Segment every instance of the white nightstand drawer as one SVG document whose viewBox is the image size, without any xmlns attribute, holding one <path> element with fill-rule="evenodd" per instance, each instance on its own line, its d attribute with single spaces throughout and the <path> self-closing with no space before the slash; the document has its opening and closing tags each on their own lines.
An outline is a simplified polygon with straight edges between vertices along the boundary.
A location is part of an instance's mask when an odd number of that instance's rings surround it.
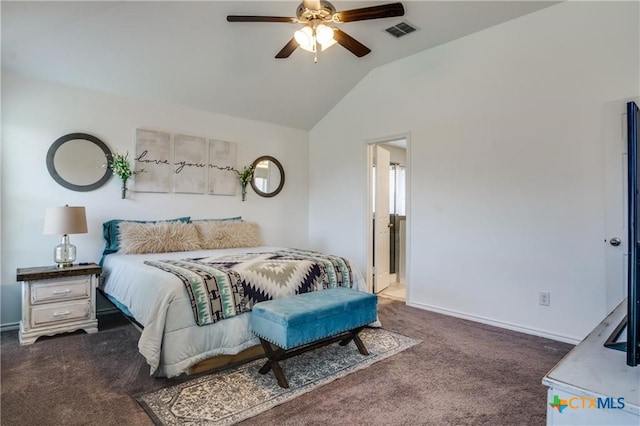
<svg viewBox="0 0 640 426">
<path fill-rule="evenodd" d="M 31 284 L 31 293 L 30 298 L 32 304 L 44 303 L 59 300 L 67 300 L 81 298 L 88 298 L 91 294 L 91 282 L 90 277 L 84 277 L 77 279 L 59 280 L 43 281 Z"/>
<path fill-rule="evenodd" d="M 73 320 L 86 319 L 91 316 L 92 309 L 91 300 L 79 300 L 79 301 L 63 303 L 38 306 L 31 308 L 31 327 L 35 327 L 57 322 Z"/>
</svg>

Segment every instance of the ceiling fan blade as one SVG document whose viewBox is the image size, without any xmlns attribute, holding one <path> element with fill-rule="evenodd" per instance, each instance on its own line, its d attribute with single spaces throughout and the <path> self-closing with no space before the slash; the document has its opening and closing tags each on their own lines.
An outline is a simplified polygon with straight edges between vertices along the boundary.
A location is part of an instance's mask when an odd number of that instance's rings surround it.
<svg viewBox="0 0 640 426">
<path fill-rule="evenodd" d="M 339 22 L 350 22 L 375 19 L 402 16 L 404 15 L 404 6 L 400 2 L 383 5 L 369 7 L 338 12 L 333 17 Z"/>
<path fill-rule="evenodd" d="M 281 51 L 274 57 L 279 59 L 288 58 L 299 45 L 295 39 L 296 38 L 292 38 L 281 50 Z"/>
<path fill-rule="evenodd" d="M 263 16 L 255 16 L 233 15 L 227 15 L 227 22 L 265 22 L 288 23 L 297 23 L 299 22 L 297 18 L 289 17 Z"/>
<path fill-rule="evenodd" d="M 313 10 L 320 10 L 321 8 L 321 4 L 320 0 L 303 0 L 303 5 L 306 9 Z"/>
<path fill-rule="evenodd" d="M 341 30 L 336 28 L 334 31 L 334 38 L 336 42 L 344 47 L 358 57 L 362 57 L 366 55 L 371 52 L 371 50 L 358 41 Z"/>
</svg>

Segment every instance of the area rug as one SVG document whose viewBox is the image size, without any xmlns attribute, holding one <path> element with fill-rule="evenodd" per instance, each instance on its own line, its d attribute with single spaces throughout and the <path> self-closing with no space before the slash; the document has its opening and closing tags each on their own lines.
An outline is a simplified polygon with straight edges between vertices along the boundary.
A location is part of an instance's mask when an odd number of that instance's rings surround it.
<svg viewBox="0 0 640 426">
<path fill-rule="evenodd" d="M 280 362 L 289 383 L 290 389 L 284 389 L 279 386 L 272 372 L 262 375 L 258 371 L 264 363 L 263 358 L 226 371 L 200 377 L 193 380 L 140 396 L 137 400 L 157 425 L 230 425 L 254 416 L 355 371 L 362 369 L 420 343 L 420 341 L 382 329 L 374 329 L 366 328 L 360 335 L 369 352 L 368 356 L 361 355 L 353 342 L 344 347 L 335 343 Z"/>
</svg>

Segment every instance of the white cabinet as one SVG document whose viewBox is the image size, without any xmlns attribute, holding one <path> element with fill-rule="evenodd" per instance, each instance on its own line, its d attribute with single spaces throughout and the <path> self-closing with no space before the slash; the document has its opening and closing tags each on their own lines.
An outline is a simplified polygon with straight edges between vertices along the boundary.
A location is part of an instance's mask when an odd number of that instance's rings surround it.
<svg viewBox="0 0 640 426">
<path fill-rule="evenodd" d="M 606 318 L 578 345 L 570 352 L 543 378 L 542 383 L 548 387 L 546 406 L 547 410 L 547 425 L 574 425 L 578 426 L 593 425 L 611 426 L 616 425 L 640 425 L 640 367 L 630 367 L 626 365 L 626 353 L 604 347 L 605 342 L 626 314 L 626 302 L 623 302 Z"/>
<path fill-rule="evenodd" d="M 21 268 L 17 270 L 17 279 L 22 282 L 22 319 L 20 323 L 19 338 L 21 345 L 31 344 L 35 342 L 38 337 L 83 329 L 88 333 L 94 333 L 98 331 L 96 315 L 96 289 L 101 267 L 95 264 L 90 264 L 59 268 L 55 266 L 28 268 Z"/>
</svg>

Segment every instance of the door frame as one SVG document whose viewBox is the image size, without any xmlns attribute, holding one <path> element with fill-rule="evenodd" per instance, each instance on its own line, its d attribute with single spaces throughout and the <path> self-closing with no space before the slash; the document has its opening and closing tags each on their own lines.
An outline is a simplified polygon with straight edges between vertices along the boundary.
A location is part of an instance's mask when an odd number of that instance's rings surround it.
<svg viewBox="0 0 640 426">
<path fill-rule="evenodd" d="M 405 264 L 406 303 L 410 301 L 411 287 L 411 223 L 412 219 L 411 208 L 411 131 L 394 135 L 371 139 L 365 141 L 366 175 L 366 218 L 364 222 L 366 239 L 366 265 L 365 278 L 369 292 L 373 292 L 373 228 L 371 225 L 373 219 L 372 208 L 372 183 L 371 170 L 373 166 L 373 145 L 384 144 L 395 140 L 406 139 L 405 168 L 405 199 L 406 219 Z"/>
</svg>

